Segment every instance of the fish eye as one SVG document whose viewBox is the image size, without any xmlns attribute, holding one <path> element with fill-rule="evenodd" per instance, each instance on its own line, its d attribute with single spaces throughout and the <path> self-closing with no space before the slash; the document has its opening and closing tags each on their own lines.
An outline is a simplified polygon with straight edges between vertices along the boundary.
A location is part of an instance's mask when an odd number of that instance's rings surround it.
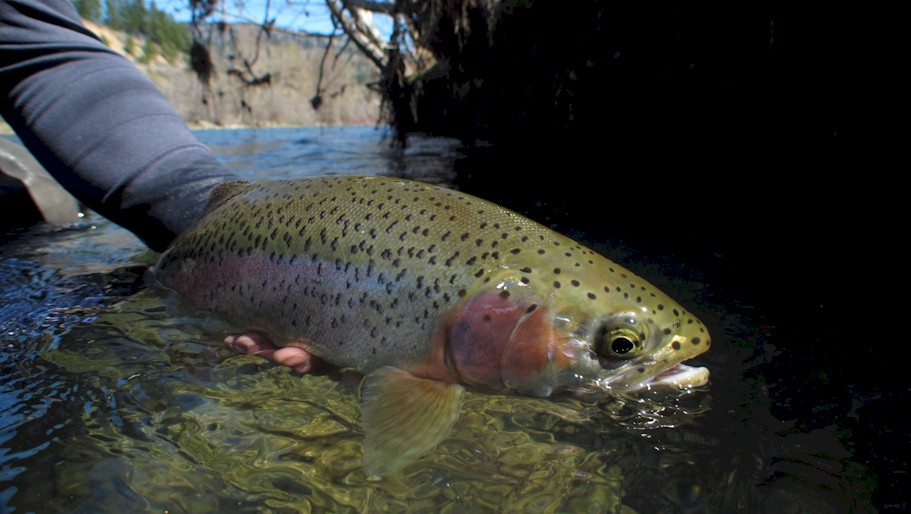
<svg viewBox="0 0 911 514">
<path fill-rule="evenodd" d="M 605 329 L 599 339 L 597 351 L 602 356 L 623 359 L 631 359 L 639 355 L 642 349 L 642 343 L 640 334 L 631 327 L 618 327 L 614 328 Z"/>
</svg>

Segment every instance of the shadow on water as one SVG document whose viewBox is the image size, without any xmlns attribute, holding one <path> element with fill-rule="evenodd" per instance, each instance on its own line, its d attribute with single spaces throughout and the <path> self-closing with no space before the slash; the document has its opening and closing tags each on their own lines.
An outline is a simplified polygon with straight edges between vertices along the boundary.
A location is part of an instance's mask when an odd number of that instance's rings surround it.
<svg viewBox="0 0 911 514">
<path fill-rule="evenodd" d="M 560 182 L 539 184 L 505 173 L 503 183 L 490 183 L 485 166 L 507 166 L 492 156 L 466 158 L 451 141 L 423 140 L 402 154 L 387 147 L 376 132 L 277 128 L 263 131 L 203 131 L 199 137 L 250 179 L 267 168 L 281 177 L 325 173 L 343 133 L 351 146 L 342 154 L 341 172 L 395 174 L 447 183 L 514 208 L 579 240 L 638 273 L 698 314 L 713 334 L 714 347 L 695 362 L 711 368 L 710 384 L 697 391 L 640 395 L 601 401 L 565 398 L 556 401 L 467 393 L 461 416 L 450 436 L 426 457 L 382 481 L 366 477 L 360 468 L 362 436 L 354 386 L 325 376 L 295 376 L 260 359 L 235 355 L 220 344 L 226 328 L 165 293 L 143 286 L 143 270 L 155 258 L 127 232 L 92 215 L 82 224 L 62 229 L 39 228 L 7 234 L 0 248 L 0 322 L 3 330 L 0 435 L 0 510 L 7 512 L 423 512 L 789 512 L 834 513 L 902 509 L 892 489 L 905 458 L 888 452 L 889 389 L 853 373 L 843 349 L 843 323 L 834 323 L 825 286 L 805 272 L 819 255 L 792 253 L 779 265 L 767 227 L 747 219 L 740 228 L 754 242 L 747 246 L 740 237 L 719 237 L 722 225 L 704 217 L 696 226 L 658 206 L 668 197 L 645 187 L 630 188 L 630 195 L 647 198 L 634 210 L 617 200 L 616 190 L 577 189 Z"/>
</svg>

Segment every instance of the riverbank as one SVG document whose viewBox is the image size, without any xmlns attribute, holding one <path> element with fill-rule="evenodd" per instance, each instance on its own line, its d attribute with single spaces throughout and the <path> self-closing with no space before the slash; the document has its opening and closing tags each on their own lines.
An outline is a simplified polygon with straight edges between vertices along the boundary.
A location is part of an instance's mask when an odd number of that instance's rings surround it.
<svg viewBox="0 0 911 514">
<path fill-rule="evenodd" d="M 189 65 L 189 55 L 181 53 L 170 62 L 160 55 L 146 62 L 141 58 L 144 41 L 141 36 L 132 36 L 83 19 L 84 24 L 113 50 L 128 59 L 153 81 L 191 128 L 201 129 L 253 127 L 373 125 L 380 119 L 381 95 L 368 86 L 380 79 L 375 67 L 355 50 L 343 48 L 337 44 L 330 49 L 327 60 L 325 42 L 308 37 L 283 34 L 274 34 L 269 43 L 257 43 L 260 27 L 247 24 L 232 25 L 220 30 L 210 27 L 212 34 L 203 34 L 214 70 L 208 83 L 203 83 Z M 249 72 L 262 81 L 249 84 L 236 67 L 241 60 L 249 64 Z M 10 127 L 0 119 L 0 134 L 12 134 Z"/>
</svg>

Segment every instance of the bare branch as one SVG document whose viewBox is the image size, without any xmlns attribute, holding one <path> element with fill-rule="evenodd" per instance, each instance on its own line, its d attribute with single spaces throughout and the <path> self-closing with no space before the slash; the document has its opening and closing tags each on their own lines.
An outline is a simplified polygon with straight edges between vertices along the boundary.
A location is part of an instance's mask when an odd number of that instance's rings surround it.
<svg viewBox="0 0 911 514">
<path fill-rule="evenodd" d="M 370 60 L 381 70 L 386 67 L 387 57 L 386 44 L 381 33 L 377 30 L 372 20 L 372 12 L 348 5 L 342 0 L 326 0 L 327 6 L 332 13 L 334 18 L 340 25 L 346 34 L 364 54 Z"/>
<path fill-rule="evenodd" d="M 348 0 L 346 3 L 349 8 L 357 8 L 376 13 L 384 14 L 390 16 L 394 15 L 395 5 L 396 4 L 371 0 Z"/>
</svg>

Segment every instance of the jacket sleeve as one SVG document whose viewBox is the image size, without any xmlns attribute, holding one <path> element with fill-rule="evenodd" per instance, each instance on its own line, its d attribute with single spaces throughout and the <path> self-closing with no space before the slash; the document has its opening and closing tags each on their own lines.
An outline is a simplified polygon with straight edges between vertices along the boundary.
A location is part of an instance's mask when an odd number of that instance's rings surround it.
<svg viewBox="0 0 911 514">
<path fill-rule="evenodd" d="M 4 91 L 0 112 L 32 154 L 63 186 L 88 207 L 134 233 L 153 249 L 161 252 L 176 235 L 193 224 L 204 211 L 211 189 L 224 181 L 238 180 L 231 170 L 222 165 L 208 147 L 197 141 L 182 119 L 153 83 L 127 59 L 113 51 L 84 26 L 69 0 L 0 0 L 0 87 Z"/>
</svg>

